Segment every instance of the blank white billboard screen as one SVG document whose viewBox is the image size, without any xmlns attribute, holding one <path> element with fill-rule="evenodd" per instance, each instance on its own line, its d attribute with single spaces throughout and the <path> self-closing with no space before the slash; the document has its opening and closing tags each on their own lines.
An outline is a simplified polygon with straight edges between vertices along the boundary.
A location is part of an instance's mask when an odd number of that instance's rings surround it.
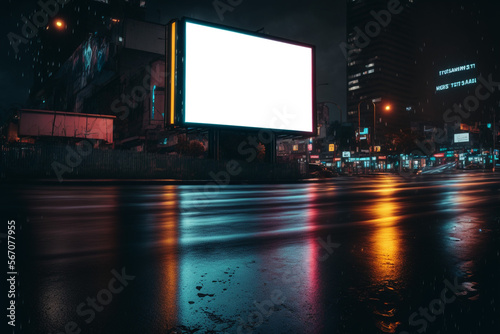
<svg viewBox="0 0 500 334">
<path fill-rule="evenodd" d="M 454 134 L 454 143 L 470 142 L 469 141 L 469 133 L 460 133 L 458 134 Z"/>
<path fill-rule="evenodd" d="M 304 132 L 313 132 L 313 51 L 311 47 L 300 46 L 190 22 L 186 22 L 185 87 L 185 123 L 192 123 L 286 130 Z"/>
</svg>

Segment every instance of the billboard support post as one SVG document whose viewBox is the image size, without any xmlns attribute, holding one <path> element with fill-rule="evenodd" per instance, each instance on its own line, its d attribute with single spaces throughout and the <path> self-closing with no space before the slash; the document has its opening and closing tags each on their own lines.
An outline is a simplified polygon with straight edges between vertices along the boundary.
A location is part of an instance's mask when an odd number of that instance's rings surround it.
<svg viewBox="0 0 500 334">
<path fill-rule="evenodd" d="M 276 144 L 277 144 L 276 140 L 276 136 L 274 132 L 272 132 L 271 138 L 271 142 L 270 146 L 271 152 L 270 151 L 271 157 L 270 156 L 271 163 L 272 165 L 276 164 L 276 154 L 277 156 L 276 148 Z"/>
<path fill-rule="evenodd" d="M 217 129 L 209 129 L 209 135 L 208 133 L 209 143 L 208 142 L 209 149 L 208 147 L 209 153 L 209 158 L 219 161 L 220 157 L 220 140 L 219 142 L 220 135 L 220 131 Z"/>
<path fill-rule="evenodd" d="M 496 165 L 495 154 L 496 144 L 495 146 L 496 134 L 496 122 L 495 124 L 496 118 L 496 111 L 493 107 L 493 124 L 492 128 L 493 136 L 493 150 L 491 151 L 492 153 L 492 160 L 493 166 L 492 171 L 495 172 Z"/>
</svg>

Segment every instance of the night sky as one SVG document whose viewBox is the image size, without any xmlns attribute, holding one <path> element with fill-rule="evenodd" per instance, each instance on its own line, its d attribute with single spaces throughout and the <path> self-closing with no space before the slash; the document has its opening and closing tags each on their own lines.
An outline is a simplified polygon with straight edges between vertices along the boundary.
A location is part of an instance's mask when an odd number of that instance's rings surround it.
<svg viewBox="0 0 500 334">
<path fill-rule="evenodd" d="M 243 1 L 231 11 L 224 12 L 222 22 L 211 0 L 172 1 L 164 0 L 147 0 L 146 20 L 159 23 L 166 24 L 172 19 L 184 16 L 253 31 L 261 29 L 267 34 L 315 45 L 317 54 L 317 83 L 322 85 L 318 87 L 317 97 L 319 102 L 327 100 L 338 102 L 345 111 L 346 84 L 345 79 L 345 61 L 338 44 L 345 40 L 345 0 L 329 1 L 291 1 L 287 0 L 269 1 Z M 35 0 L 8 0 L 7 10 L 1 13 L 1 26 L 3 37 L 1 41 L 1 70 L 0 109 L 3 115 L 10 106 L 24 106 L 32 81 L 32 56 L 25 44 L 20 46 L 29 52 L 20 51 L 17 60 L 7 37 L 8 31 L 19 33 L 22 25 L 20 15 L 30 16 L 33 11 L 39 9 Z"/>
<path fill-rule="evenodd" d="M 147 0 L 146 20 L 163 24 L 167 23 L 172 19 L 184 16 L 253 31 L 262 29 L 266 34 L 316 45 L 317 75 L 317 101 L 337 101 L 346 115 L 346 62 L 339 46 L 346 38 L 346 0 L 327 1 L 323 0 L 302 1 L 278 0 L 271 1 L 259 0 L 244 0 L 231 11 L 224 12 L 222 21 L 211 0 L 174 1 L 164 0 Z M 499 45 L 497 15 L 500 11 L 498 1 L 477 0 L 458 0 L 424 1 L 414 0 L 419 4 L 417 33 L 420 53 L 417 57 L 419 61 L 417 79 L 422 90 L 416 93 L 427 98 L 435 88 L 434 79 L 438 68 L 458 65 L 462 62 L 475 61 L 482 64 L 481 74 L 485 75 L 498 73 Z M 28 47 L 21 45 L 22 51 L 16 56 L 6 36 L 10 32 L 19 33 L 22 25 L 21 14 L 30 17 L 35 10 L 40 10 L 36 0 L 8 0 L 1 12 L 1 27 L 3 36 L 1 40 L 0 103 L 0 117 L 4 117 L 6 110 L 15 106 L 24 106 L 32 82 L 33 74 L 31 69 L 33 56 Z M 421 103 L 419 112 L 423 119 L 442 114 L 442 110 L 438 110 L 424 98 L 420 98 Z M 460 101 L 461 97 L 450 96 L 450 101 Z M 446 102 L 439 108 L 447 108 Z"/>
</svg>

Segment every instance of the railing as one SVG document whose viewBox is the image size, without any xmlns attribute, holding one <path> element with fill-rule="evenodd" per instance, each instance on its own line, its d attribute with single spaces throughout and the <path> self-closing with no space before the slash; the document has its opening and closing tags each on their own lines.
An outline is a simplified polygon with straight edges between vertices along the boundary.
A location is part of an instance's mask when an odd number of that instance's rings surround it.
<svg viewBox="0 0 500 334">
<path fill-rule="evenodd" d="M 1 146 L 0 167 L 0 178 L 5 179 L 32 179 L 36 178 L 61 180 L 78 179 L 166 179 L 193 180 L 213 180 L 213 175 L 227 175 L 220 172 L 228 173 L 231 180 L 292 180 L 301 178 L 301 172 L 298 163 L 285 163 L 273 164 L 257 162 L 249 163 L 245 161 L 238 161 L 238 168 L 227 169 L 227 161 L 219 161 L 163 154 L 103 149 L 92 149 L 86 152 L 84 147 L 79 150 L 76 146 L 52 145 L 17 145 Z"/>
</svg>

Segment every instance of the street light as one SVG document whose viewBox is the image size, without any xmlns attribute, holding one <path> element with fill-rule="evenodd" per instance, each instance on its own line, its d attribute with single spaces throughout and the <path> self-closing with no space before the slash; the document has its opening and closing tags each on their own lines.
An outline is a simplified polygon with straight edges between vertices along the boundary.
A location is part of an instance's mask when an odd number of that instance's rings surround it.
<svg viewBox="0 0 500 334">
<path fill-rule="evenodd" d="M 360 109 L 361 103 L 365 101 L 366 100 L 361 100 L 358 104 L 358 133 L 360 133 L 360 128 L 361 130 L 360 123 Z M 372 101 L 370 102 L 373 104 L 374 112 L 374 123 L 375 121 L 375 112 L 376 106 L 374 102 Z"/>
<path fill-rule="evenodd" d="M 374 144 L 375 135 L 376 117 L 376 106 L 375 102 L 371 101 L 371 102 L 373 106 L 373 120 L 374 118 L 373 124 L 372 143 L 370 144 Z M 367 100 L 361 100 L 358 104 L 358 134 L 359 132 L 361 127 L 360 124 L 360 107 L 363 102 Z M 388 104 L 384 106 L 384 110 L 387 111 L 391 111 L 392 107 L 390 104 Z"/>
<path fill-rule="evenodd" d="M 375 146 L 375 137 L 376 117 L 376 106 L 375 102 L 373 100 L 369 101 L 373 104 L 373 127 L 372 134 L 370 142 L 370 146 L 373 148 L 370 151 L 370 166 L 372 166 L 371 155 L 371 151 L 374 150 Z M 361 100 L 358 104 L 358 135 L 360 132 L 360 128 L 361 130 L 360 123 L 360 107 L 362 102 L 367 101 L 366 98 L 365 100 Z M 390 111 L 392 108 L 390 104 L 386 104 L 384 108 L 385 111 Z"/>
<path fill-rule="evenodd" d="M 493 172 L 495 172 L 496 168 L 495 152 L 496 146 L 496 109 L 493 108 L 493 122 L 492 127 L 493 131 L 493 141 L 492 160 L 493 164 L 492 171 Z"/>
<path fill-rule="evenodd" d="M 60 19 L 56 19 L 54 22 L 54 24 L 55 28 L 59 30 L 63 30 L 66 29 L 66 25 L 64 21 Z"/>
</svg>

